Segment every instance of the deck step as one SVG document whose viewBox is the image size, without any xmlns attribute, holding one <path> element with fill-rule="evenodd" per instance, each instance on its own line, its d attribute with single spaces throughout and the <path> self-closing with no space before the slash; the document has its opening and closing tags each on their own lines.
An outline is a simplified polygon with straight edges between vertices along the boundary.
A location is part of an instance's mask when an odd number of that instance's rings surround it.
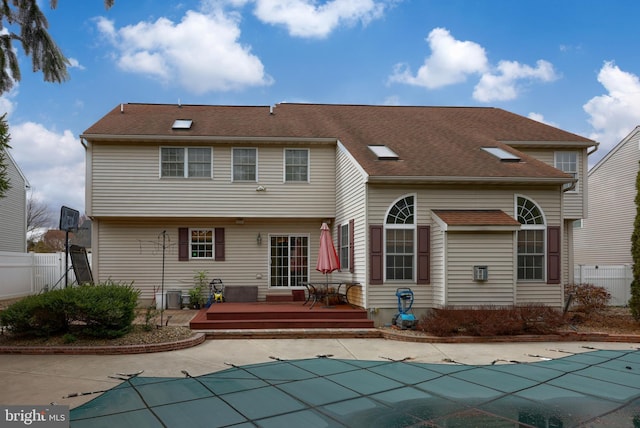
<svg viewBox="0 0 640 428">
<path fill-rule="evenodd" d="M 266 301 L 269 302 L 290 302 L 294 301 L 293 296 L 292 294 L 267 294 L 266 297 Z"/>
<path fill-rule="evenodd" d="M 223 330 L 236 329 L 240 330 L 263 329 L 334 329 L 338 328 L 349 329 L 363 329 L 374 328 L 374 322 L 369 319 L 365 310 L 344 304 L 328 307 L 322 306 L 318 303 L 312 309 L 310 304 L 303 305 L 303 302 L 261 302 L 257 303 L 230 303 L 214 304 L 209 308 L 200 311 L 190 322 L 190 328 L 194 330 Z"/>
<path fill-rule="evenodd" d="M 244 312 L 242 310 L 218 312 L 206 312 L 206 319 L 211 321 L 228 320 L 232 319 L 243 320 L 276 320 L 287 319 L 308 320 L 331 319 L 339 319 L 350 320 L 367 319 L 366 314 L 360 311 L 334 309 L 336 310 L 321 310 L 311 309 L 307 306 L 302 309 L 294 310 L 284 310 L 280 312 L 268 311 Z"/>
<path fill-rule="evenodd" d="M 205 320 L 201 321 L 193 320 L 190 325 L 190 328 L 195 330 L 210 329 L 228 330 L 239 329 L 243 330 L 254 329 L 313 329 L 356 328 L 361 329 L 374 327 L 373 321 L 366 319 L 355 319 L 351 320 L 337 319 L 308 319 L 306 320 L 296 319 L 244 320 L 234 319 L 232 320 Z"/>
</svg>

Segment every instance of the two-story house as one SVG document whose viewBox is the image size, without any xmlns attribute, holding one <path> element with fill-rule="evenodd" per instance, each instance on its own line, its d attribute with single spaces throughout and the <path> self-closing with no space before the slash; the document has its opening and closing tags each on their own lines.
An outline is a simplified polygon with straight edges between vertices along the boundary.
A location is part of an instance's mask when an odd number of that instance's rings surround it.
<svg viewBox="0 0 640 428">
<path fill-rule="evenodd" d="M 415 311 L 444 306 L 507 305 L 534 303 L 562 306 L 564 282 L 570 281 L 573 252 L 570 222 L 583 217 L 586 205 L 587 152 L 596 142 L 497 108 L 284 104 L 273 106 L 228 106 L 125 104 L 116 107 L 81 135 L 86 151 L 86 212 L 93 222 L 93 273 L 97 280 L 134 281 L 145 299 L 150 299 L 163 278 L 170 287 L 187 288 L 195 272 L 203 270 L 233 286 L 258 286 L 258 299 L 263 301 L 268 293 L 299 288 L 302 281 L 323 279 L 315 269 L 321 222 L 329 223 L 340 255 L 342 270 L 332 273 L 332 280 L 357 281 L 362 285 L 351 300 L 367 310 L 378 324 L 386 323 L 397 310 L 396 288 L 409 286 L 415 294 Z"/>
<path fill-rule="evenodd" d="M 587 180 L 589 184 L 588 217 L 575 228 L 575 263 L 587 265 L 616 265 L 633 264 L 631 249 L 631 241 L 637 209 L 635 200 L 637 195 L 636 181 L 639 170 L 640 154 L 640 126 L 637 126 L 602 158 L 598 163 L 589 170 Z"/>
<path fill-rule="evenodd" d="M 0 198 L 0 217 L 2 220 L 0 223 L 0 251 L 26 253 L 27 249 L 27 189 L 30 187 L 28 181 L 15 161 L 8 151 L 4 151 L 6 176 L 9 181 L 10 188 L 6 192 L 4 197 Z"/>
</svg>

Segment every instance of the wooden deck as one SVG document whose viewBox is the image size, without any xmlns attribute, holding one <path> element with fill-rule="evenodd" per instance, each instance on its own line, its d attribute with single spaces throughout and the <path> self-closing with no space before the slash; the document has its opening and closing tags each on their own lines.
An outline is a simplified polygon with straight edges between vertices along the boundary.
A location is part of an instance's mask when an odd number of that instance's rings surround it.
<svg viewBox="0 0 640 428">
<path fill-rule="evenodd" d="M 225 303 L 212 304 L 210 308 L 201 310 L 190 322 L 190 329 L 195 330 L 274 329 L 324 329 L 347 328 L 374 328 L 374 322 L 368 319 L 366 311 L 346 304 L 341 304 L 329 307 L 324 307 L 318 303 L 310 310 L 310 304 L 305 305 L 301 302 L 267 302 L 245 303 Z"/>
</svg>

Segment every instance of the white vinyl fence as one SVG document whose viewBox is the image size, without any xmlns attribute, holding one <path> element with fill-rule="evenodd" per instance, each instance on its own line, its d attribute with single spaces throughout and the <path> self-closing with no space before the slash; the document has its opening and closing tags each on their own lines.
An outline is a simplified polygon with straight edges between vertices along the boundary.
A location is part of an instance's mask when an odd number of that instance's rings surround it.
<svg viewBox="0 0 640 428">
<path fill-rule="evenodd" d="M 64 288 L 67 283 L 71 286 L 75 281 L 75 276 L 71 267 L 71 261 L 69 261 L 67 271 L 64 252 L 52 253 L 22 253 L 0 252 L 0 300 L 35 294 L 47 289 Z M 88 254 L 89 264 L 91 261 L 91 254 Z"/>
<path fill-rule="evenodd" d="M 610 306 L 626 306 L 631 296 L 631 283 L 633 279 L 632 265 L 627 264 L 625 265 L 575 265 L 574 270 L 574 282 L 591 284 L 604 287 L 611 295 Z"/>
</svg>

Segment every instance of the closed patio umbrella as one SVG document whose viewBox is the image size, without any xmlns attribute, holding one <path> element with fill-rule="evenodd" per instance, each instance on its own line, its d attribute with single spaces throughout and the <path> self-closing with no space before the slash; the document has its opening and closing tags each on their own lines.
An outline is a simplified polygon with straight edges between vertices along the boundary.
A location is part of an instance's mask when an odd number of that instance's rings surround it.
<svg viewBox="0 0 640 428">
<path fill-rule="evenodd" d="M 328 274 L 336 270 L 340 270 L 340 263 L 331 235 L 328 225 L 322 222 L 320 240 L 320 245 L 318 253 L 318 257 L 316 266 L 316 270 L 323 273 L 326 279 L 326 286 L 325 293 L 327 293 L 327 306 L 329 305 L 328 286 Z"/>
</svg>

